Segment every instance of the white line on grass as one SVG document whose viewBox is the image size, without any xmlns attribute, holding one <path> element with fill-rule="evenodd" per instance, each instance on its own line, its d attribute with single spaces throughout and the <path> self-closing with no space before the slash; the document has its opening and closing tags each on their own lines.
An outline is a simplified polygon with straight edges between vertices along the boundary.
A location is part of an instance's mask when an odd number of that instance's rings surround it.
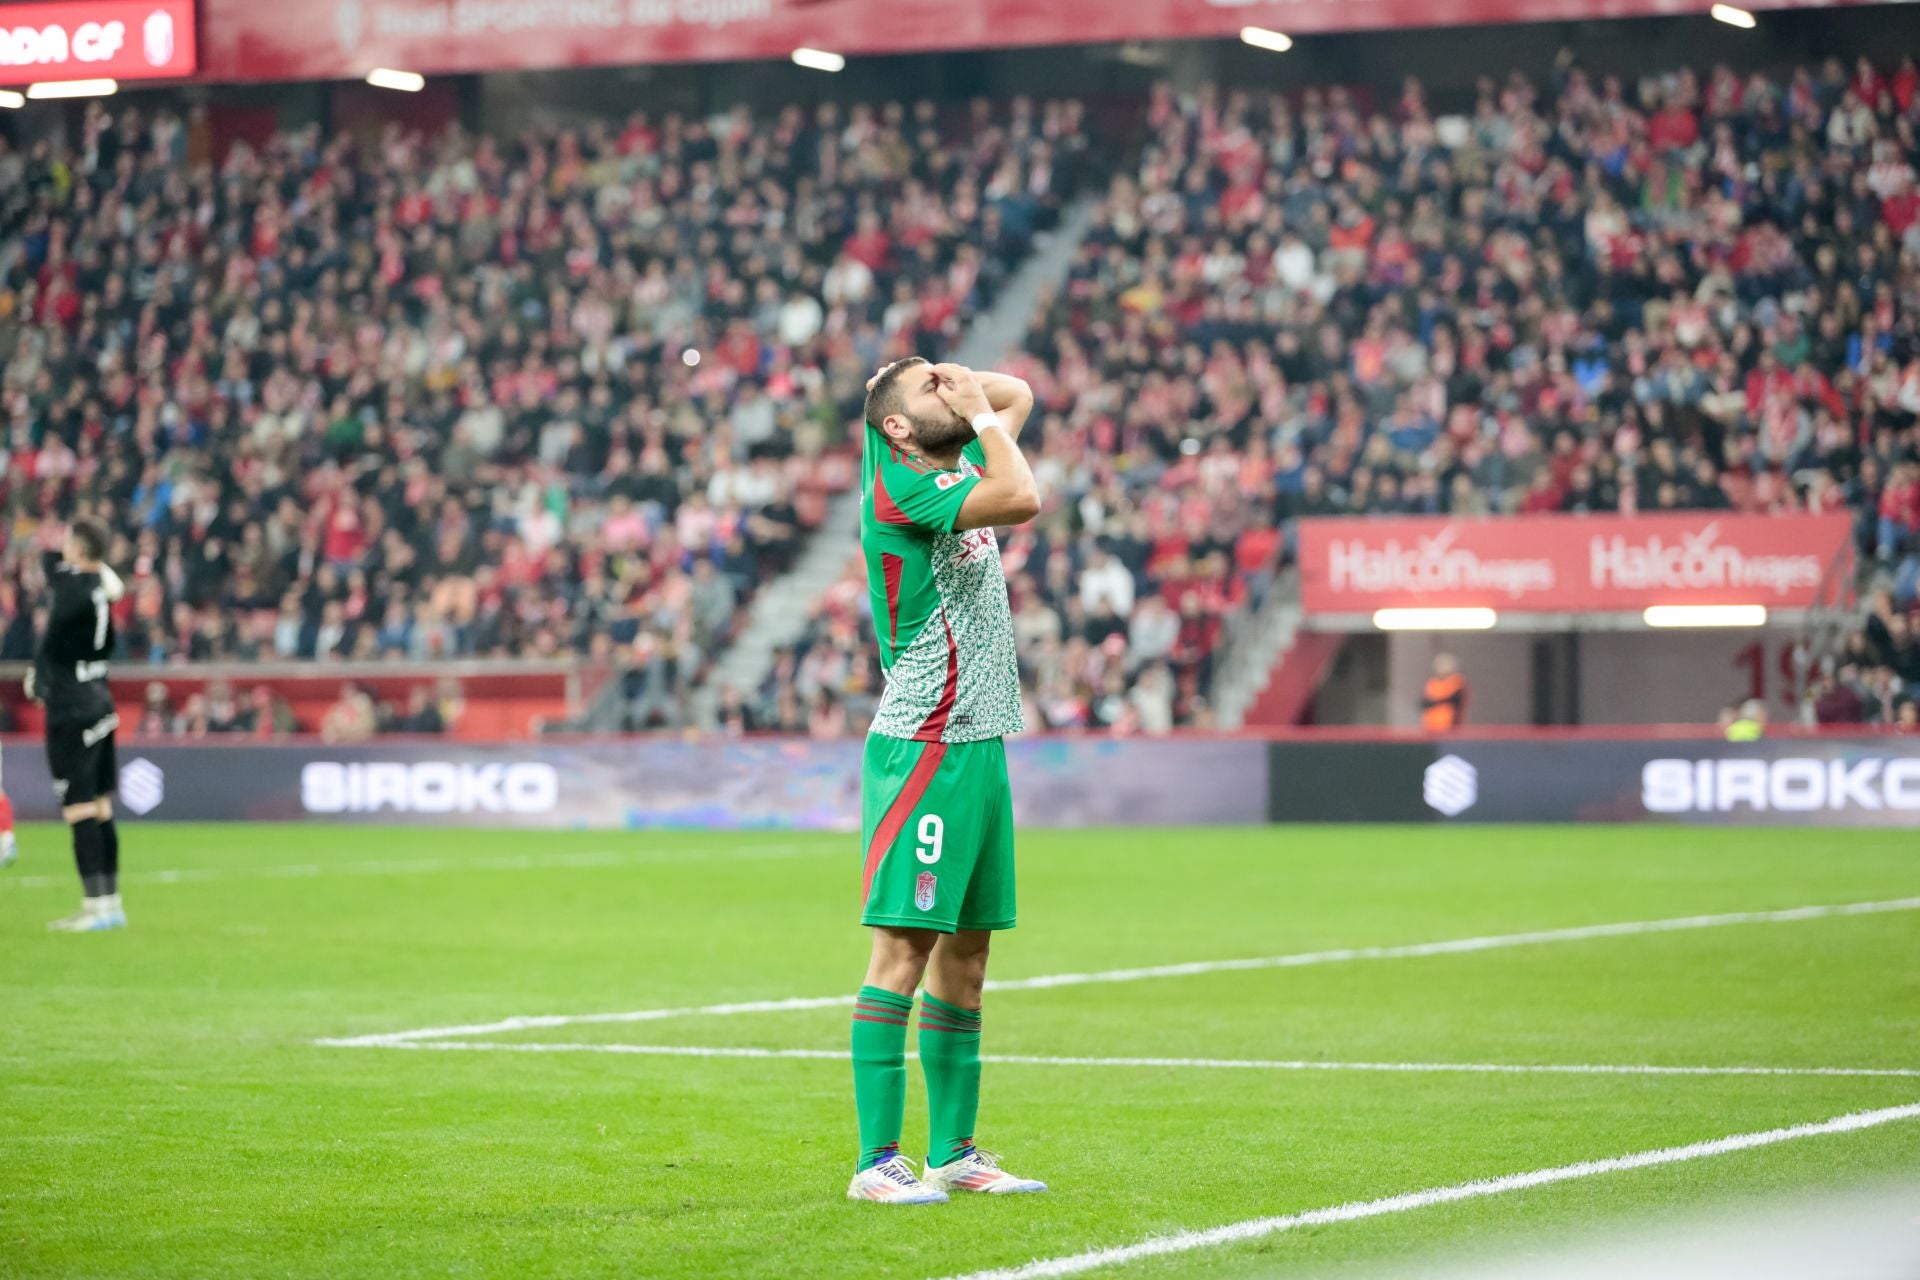
<svg viewBox="0 0 1920 1280">
<path fill-rule="evenodd" d="M 1550 1064 L 1326 1061 L 1322 1060 L 1258 1060 L 1193 1058 L 1006 1055 L 984 1054 L 981 1062 L 996 1065 L 1349 1072 L 1672 1076 L 1779 1076 L 1920 1078 L 1920 1068 L 1787 1067 L 1630 1064 Z M 614 1042 L 513 1042 L 458 1040 L 392 1041 L 371 1045 L 345 1040 L 316 1041 L 327 1047 L 370 1047 L 417 1050 L 541 1053 L 602 1053 L 644 1056 L 745 1059 L 851 1060 L 850 1051 L 746 1046 L 645 1045 Z"/>
<path fill-rule="evenodd" d="M 1823 1121 L 1725 1137 L 1709 1141 L 1572 1164 L 1285 1215 L 1246 1220 L 1210 1229 L 1152 1238 L 1135 1243 L 945 1278 L 949 1280 L 1049 1280 L 1144 1259 L 1260 1239 L 1305 1226 L 1328 1225 L 1372 1218 L 1618 1172 L 1682 1163 L 1816 1136 L 1859 1131 L 1920 1116 L 1920 1103 L 1849 1114 Z"/>
<path fill-rule="evenodd" d="M 470 858 L 424 858 L 228 867 L 164 869 L 121 873 L 123 883 L 174 884 L 247 879 L 301 879 L 340 876 L 378 876 L 450 872 L 580 869 L 700 862 L 720 863 L 831 854 L 844 857 L 844 850 L 833 844 L 786 843 L 740 848 L 679 848 L 648 851 L 585 851 L 576 853 L 495 855 Z M 70 874 L 0 875 L 0 888 L 32 889 L 71 886 L 76 878 Z"/>
<path fill-rule="evenodd" d="M 1592 925 L 1392 946 L 1349 948 L 1264 957 L 1190 962 L 1148 967 L 1050 975 L 1008 980 L 988 980 L 988 991 L 1030 990 L 1384 959 L 1412 958 L 1478 952 L 1522 946 L 1765 923 L 1779 923 L 1920 909 L 1920 897 Z M 333 1046 L 375 1046 L 405 1041 L 434 1040 L 575 1025 L 646 1022 L 686 1016 L 727 1016 L 851 1006 L 856 998 L 848 994 L 605 1013 L 515 1016 L 488 1023 L 414 1029 L 319 1041 Z"/>
</svg>

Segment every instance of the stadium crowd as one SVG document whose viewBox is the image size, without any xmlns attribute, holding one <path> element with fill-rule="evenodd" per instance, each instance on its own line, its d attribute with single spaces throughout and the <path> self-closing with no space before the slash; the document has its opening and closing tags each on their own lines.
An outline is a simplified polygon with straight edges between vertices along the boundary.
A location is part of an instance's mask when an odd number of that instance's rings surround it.
<svg viewBox="0 0 1920 1280">
<path fill-rule="evenodd" d="M 1802 702 L 1803 719 L 1822 725 L 1883 725 L 1904 732 L 1920 732 L 1920 617 L 1911 600 L 1899 601 L 1891 589 L 1873 591 L 1861 625 L 1848 629 L 1836 653 L 1826 656 L 1812 669 Z"/>
<path fill-rule="evenodd" d="M 1630 79 L 1591 75 L 1565 55 L 1548 81 L 1482 76 L 1469 112 L 1439 115 L 1413 79 L 1371 101 L 1363 88 L 1282 93 L 1158 88 L 1147 105 L 1138 163 L 1117 179 L 1068 282 L 1037 315 L 1024 368 L 1042 407 L 1036 468 L 1051 509 L 1014 547 L 1047 594 L 1030 634 L 1099 648 L 1131 623 L 1128 600 L 1170 605 L 1186 635 L 1265 590 L 1287 522 L 1300 515 L 1853 510 L 1862 554 L 1887 568 L 1897 609 L 1912 609 L 1920 581 L 1920 341 L 1920 194 L 1914 186 L 1920 76 L 1910 55 L 1891 66 L 1824 64 L 1776 76 L 1682 69 Z M 1035 675 L 1061 681 L 1041 704 L 1048 724 L 1100 722 L 1112 666 L 1095 662 L 1065 675 L 1035 661 Z M 1122 667 L 1158 678 L 1158 667 L 1128 645 Z"/>
<path fill-rule="evenodd" d="M 929 103 L 616 121 L 503 138 L 387 132 L 375 141 L 302 129 L 210 159 L 194 119 L 90 106 L 80 145 L 0 151 L 0 477 L 8 517 L 0 566 L 0 659 L 24 659 L 35 644 L 42 558 L 74 511 L 94 510 L 125 534 L 111 556 L 130 584 L 117 616 L 123 658 L 142 662 L 672 654 L 677 695 L 728 635 L 744 598 L 779 569 L 853 474 L 843 446 L 870 369 L 895 352 L 947 345 L 1056 214 L 1088 146 L 1079 104 L 1020 99 L 941 114 Z"/>
<path fill-rule="evenodd" d="M 1118 172 L 1067 280 L 1041 301 L 1016 371 L 1039 397 L 1025 440 L 1048 507 L 1003 544 L 1035 726 L 1155 730 L 1205 722 L 1221 634 L 1271 587 L 1294 516 L 1353 514 L 1851 510 L 1865 562 L 1880 567 L 1894 617 L 1920 596 L 1920 194 L 1915 185 L 1920 70 L 1905 57 L 1768 74 L 1684 68 L 1630 78 L 1592 74 L 1565 56 L 1546 79 L 1483 76 L 1470 101 L 1438 111 L 1420 83 L 1282 92 L 1156 87 L 1127 146 L 1101 151 L 1076 104 L 976 106 L 954 120 L 927 106 L 616 124 L 509 139 L 385 137 L 377 147 L 300 132 L 211 165 L 188 163 L 182 121 L 96 114 L 82 152 L 0 155 L 0 350 L 14 528 L 85 498 L 126 517 L 131 656 L 607 652 L 629 659 L 632 725 L 678 724 L 684 689 L 752 589 L 851 478 L 844 444 L 861 380 L 886 354 L 940 348 L 1086 173 Z M 764 687 L 723 697 L 729 725 L 823 732 L 858 725 L 879 691 L 859 580 L 828 596 Z M 30 536 L 8 547 L 5 657 L 32 636 L 16 590 L 34 585 Z"/>
</svg>

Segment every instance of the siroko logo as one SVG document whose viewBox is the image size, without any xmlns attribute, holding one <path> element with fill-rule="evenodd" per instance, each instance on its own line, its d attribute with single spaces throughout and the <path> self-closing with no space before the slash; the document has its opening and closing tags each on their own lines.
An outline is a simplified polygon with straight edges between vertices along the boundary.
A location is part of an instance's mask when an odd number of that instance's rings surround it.
<svg viewBox="0 0 1920 1280">
<path fill-rule="evenodd" d="M 1423 797 L 1428 806 L 1447 817 L 1454 817 L 1472 807 L 1477 801 L 1477 770 L 1471 763 L 1450 753 L 1429 765 L 1424 774 Z"/>
<path fill-rule="evenodd" d="M 165 774 L 161 768 L 145 757 L 140 757 L 129 762 L 120 769 L 118 781 L 118 795 L 124 806 L 136 815 L 145 816 L 160 806 L 165 800 Z"/>
<path fill-rule="evenodd" d="M 302 806 L 308 813 L 484 813 L 539 814 L 552 812 L 559 803 L 559 776 L 554 766 L 540 762 L 474 764 L 445 762 L 400 763 L 396 762 L 346 763 L 317 760 L 304 766 L 301 775 Z"/>
<path fill-rule="evenodd" d="M 1642 769 L 1642 802 L 1650 813 L 1729 812 L 1742 808 L 1758 812 L 1877 811 L 1920 811 L 1920 757 L 1868 757 L 1847 760 L 1792 757 L 1769 760 L 1753 758 L 1651 760 Z"/>
</svg>

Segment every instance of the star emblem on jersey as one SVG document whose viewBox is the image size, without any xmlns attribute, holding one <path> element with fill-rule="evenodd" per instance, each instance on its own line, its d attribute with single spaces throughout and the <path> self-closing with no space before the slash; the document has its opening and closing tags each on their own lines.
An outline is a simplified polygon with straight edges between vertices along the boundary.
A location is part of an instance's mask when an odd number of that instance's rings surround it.
<svg viewBox="0 0 1920 1280">
<path fill-rule="evenodd" d="M 140 756 L 122 767 L 119 777 L 119 796 L 127 808 L 137 815 L 144 816 L 158 807 L 165 799 L 165 772 L 150 760 Z"/>
<path fill-rule="evenodd" d="M 937 877 L 934 873 L 922 872 L 916 878 L 914 902 L 917 908 L 922 911 L 929 911 L 935 906 Z"/>
</svg>

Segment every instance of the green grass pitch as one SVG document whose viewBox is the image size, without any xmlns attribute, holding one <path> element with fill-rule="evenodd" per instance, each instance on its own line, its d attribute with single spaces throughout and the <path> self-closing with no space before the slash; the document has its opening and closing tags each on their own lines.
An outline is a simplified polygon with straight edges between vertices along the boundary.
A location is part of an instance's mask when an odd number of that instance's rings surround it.
<svg viewBox="0 0 1920 1280">
<path fill-rule="evenodd" d="M 581 1014 L 853 993 L 865 959 L 850 836 L 560 833 L 128 824 L 125 934 L 54 937 L 42 927 L 77 897 L 62 832 L 24 829 L 22 861 L 0 879 L 0 1277 L 886 1276 L 925 1280 L 1228 1223 L 1920 1102 L 1920 1078 L 1486 1074 L 1003 1064 L 987 1067 L 980 1141 L 1053 1185 L 1052 1194 L 902 1211 L 843 1200 L 854 1140 L 845 1061 L 318 1046 L 314 1040 L 494 1021 L 510 1015 Z M 1920 1068 L 1920 911 L 1898 912 L 989 994 L 988 1054 L 1381 1062 Z M 1373 828 L 1029 832 L 1022 837 L 1022 926 L 997 944 L 992 971 L 1005 979 L 1624 922 L 1920 895 L 1920 848 L 1911 832 L 1630 828 Z M 1920 1169 L 1920 1120 L 1152 1259 L 1103 1276 L 1336 1276 L 1471 1244 L 1547 1237 L 1597 1223 L 1653 1224 L 1702 1207 Z M 501 1030 L 486 1041 L 844 1050 L 845 1008 Z M 924 1142 L 924 1094 L 911 1066 L 907 1151 Z"/>
</svg>

